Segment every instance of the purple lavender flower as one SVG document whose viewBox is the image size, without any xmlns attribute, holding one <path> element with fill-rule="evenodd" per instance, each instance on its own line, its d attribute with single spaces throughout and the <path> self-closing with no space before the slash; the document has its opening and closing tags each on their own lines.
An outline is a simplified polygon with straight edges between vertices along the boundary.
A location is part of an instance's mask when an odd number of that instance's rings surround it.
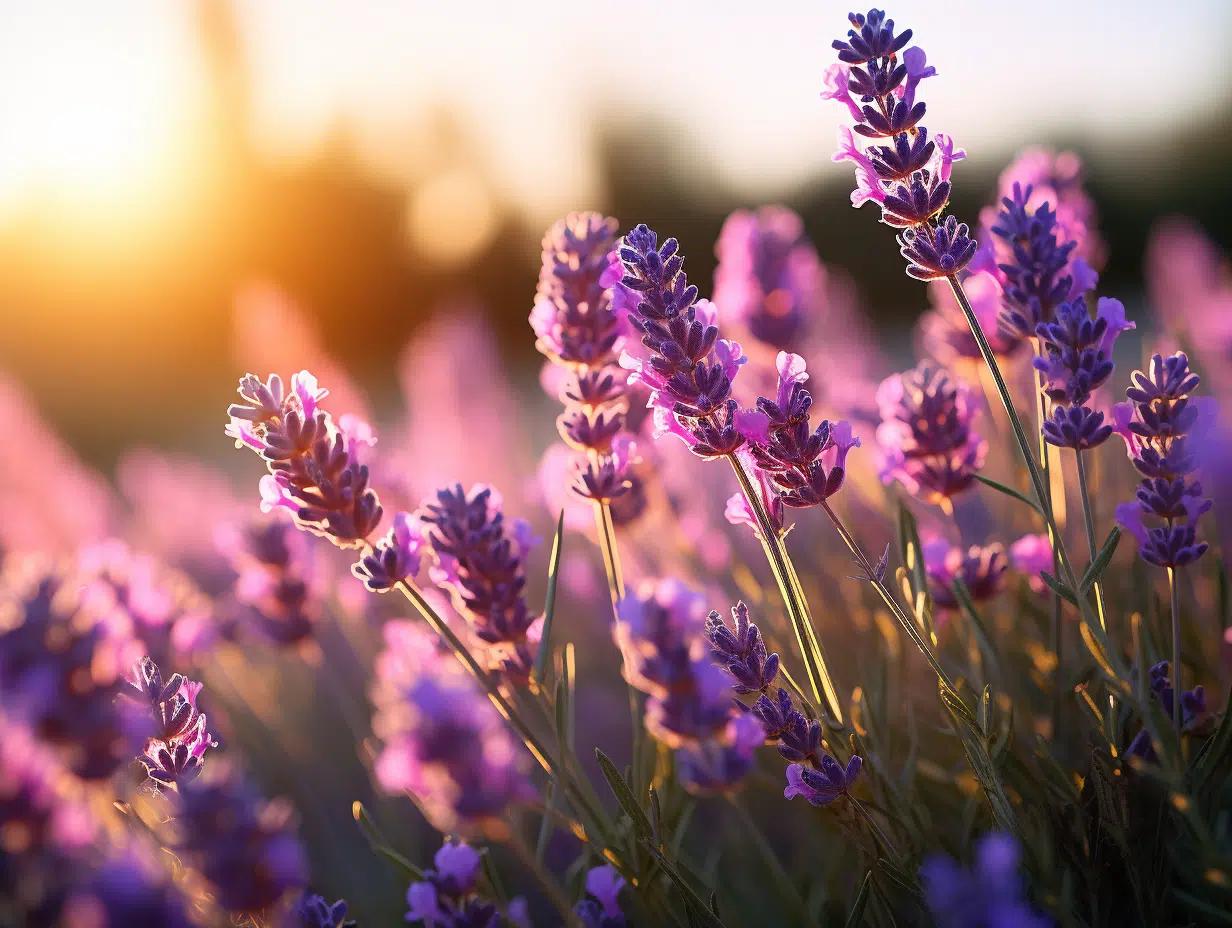
<svg viewBox="0 0 1232 928">
<path fill-rule="evenodd" d="M 303 850 L 290 828 L 291 809 L 287 804 L 262 802 L 250 786 L 239 780 L 210 784 L 197 780 L 181 789 L 176 821 L 181 834 L 175 848 L 209 883 L 212 894 L 221 907 L 231 912 L 255 912 L 277 904 L 288 892 L 302 887 L 308 866 Z"/>
<path fill-rule="evenodd" d="M 704 640 L 706 612 L 701 597 L 676 581 L 667 580 L 644 584 L 619 602 L 614 636 L 624 655 L 624 674 L 630 685 L 651 695 L 646 707 L 646 725 L 651 734 L 673 748 L 706 740 L 724 729 L 732 712 L 732 690 L 729 676 L 709 660 Z"/>
<path fill-rule="evenodd" d="M 1166 359 L 1157 354 L 1152 357 L 1149 373 L 1134 371 L 1126 394 L 1129 401 L 1113 407 L 1114 428 L 1125 441 L 1130 460 L 1143 477 L 1136 494 L 1137 502 L 1117 505 L 1116 520 L 1138 539 L 1141 557 L 1149 563 L 1170 568 L 1183 566 L 1202 557 L 1209 545 L 1196 539 L 1196 522 L 1213 504 L 1202 496 L 1202 485 L 1192 478 L 1197 464 L 1188 447 L 1188 434 L 1194 430 L 1200 417 L 1215 415 L 1213 405 L 1191 395 L 1199 383 L 1199 376 L 1190 370 L 1187 356 L 1181 351 Z M 1143 522 L 1144 514 L 1163 520 L 1164 525 L 1148 528 Z"/>
<path fill-rule="evenodd" d="M 476 891 L 481 864 L 481 854 L 463 842 L 455 843 L 447 840 L 434 857 L 435 868 L 424 871 L 425 880 L 411 883 L 406 895 L 409 910 L 405 917 L 408 922 L 422 921 L 427 928 L 496 928 L 502 922 L 495 905 L 479 898 Z"/>
<path fill-rule="evenodd" d="M 630 324 L 640 333 L 644 353 L 635 356 L 627 350 L 621 355 L 620 365 L 632 371 L 630 382 L 644 382 L 651 391 L 650 403 L 655 413 L 656 437 L 669 432 L 678 435 L 699 457 L 712 458 L 733 453 L 745 443 L 737 428 L 738 404 L 732 397 L 732 382 L 745 359 L 738 343 L 720 339 L 715 306 L 707 301 L 699 301 L 697 288 L 688 283 L 677 241 L 669 238 L 660 248 L 656 234 L 642 223 L 626 235 L 618 252 L 625 271 L 618 294 L 619 306 L 628 311 Z"/>
<path fill-rule="evenodd" d="M 188 680 L 180 674 L 175 674 L 165 682 L 158 665 L 146 656 L 134 668 L 130 682 L 140 695 L 128 696 L 148 714 L 150 734 L 142 752 L 137 758 L 154 788 L 172 786 L 179 787 L 195 779 L 201 773 L 204 753 L 217 744 L 207 729 L 207 718 L 197 707 L 197 698 L 203 684 Z"/>
<path fill-rule="evenodd" d="M 69 926 L 98 926 L 102 928 L 119 928 L 123 926 L 158 926 L 168 928 L 189 928 L 196 923 L 188 916 L 188 904 L 183 895 L 157 866 L 133 854 L 126 854 L 105 862 L 67 896 L 57 924 Z"/>
<path fill-rule="evenodd" d="M 820 758 L 819 766 L 815 768 L 796 763 L 789 765 L 786 774 L 788 786 L 784 789 L 784 797 L 788 799 L 802 796 L 811 804 L 819 807 L 827 805 L 839 798 L 847 795 L 857 779 L 862 767 L 862 757 L 853 754 L 845 768 L 829 754 L 823 754 Z"/>
<path fill-rule="evenodd" d="M 1157 699 L 1166 717 L 1173 718 L 1175 692 L 1170 675 L 1170 662 L 1162 661 L 1149 668 L 1150 694 Z M 1199 685 L 1190 690 L 1181 693 L 1182 733 L 1188 733 L 1199 726 L 1207 713 L 1204 687 Z M 1134 737 L 1127 749 L 1127 754 L 1154 763 L 1158 758 L 1149 732 L 1145 726 Z"/>
<path fill-rule="evenodd" d="M 738 788 L 754 767 L 756 751 L 765 744 L 766 736 L 760 720 L 751 714 L 742 714 L 731 717 L 723 733 L 694 745 L 686 745 L 677 752 L 677 772 L 686 790 L 696 795 L 709 795 L 730 792 Z"/>
<path fill-rule="evenodd" d="M 985 546 L 973 545 L 965 551 L 960 547 L 953 547 L 942 538 L 925 540 L 922 551 L 929 589 L 935 608 L 942 611 L 957 609 L 958 603 L 952 588 L 956 579 L 962 579 L 974 603 L 984 602 L 1000 594 L 1004 588 L 1006 571 L 1009 565 L 1003 546 L 997 543 Z"/>
<path fill-rule="evenodd" d="M 728 629 L 718 611 L 712 611 L 707 618 L 706 631 L 712 647 L 711 658 L 716 664 L 725 668 L 735 679 L 735 693 L 740 694 L 763 692 L 774 682 L 778 672 L 779 660 L 778 654 L 769 654 L 756 624 L 750 622 L 747 606 L 741 601 L 732 610 L 734 629 Z"/>
<path fill-rule="evenodd" d="M 492 665 L 517 682 L 525 682 L 532 668 L 542 623 L 541 617 L 531 614 L 525 600 L 525 559 L 536 541 L 528 522 L 514 519 L 508 536 L 500 499 L 491 487 L 477 485 L 467 494 L 459 484 L 453 490 L 443 489 L 417 513 L 435 560 L 429 574 L 435 583 L 450 590 L 455 607 L 466 618 L 474 634 L 487 645 Z"/>
<path fill-rule="evenodd" d="M 313 552 L 291 518 L 277 514 L 256 518 L 242 528 L 230 525 L 220 526 L 216 533 L 216 545 L 236 575 L 231 594 L 235 626 L 252 626 L 266 639 L 284 647 L 295 645 L 311 637 L 319 615 L 321 595 L 318 565 L 313 562 Z"/>
<path fill-rule="evenodd" d="M 330 905 L 321 895 L 305 894 L 296 906 L 294 925 L 298 928 L 355 928 L 357 922 L 346 919 L 348 907 L 345 900 L 339 900 Z"/>
<path fill-rule="evenodd" d="M 627 922 L 620 906 L 618 897 L 626 882 L 610 864 L 588 870 L 585 882 L 588 898 L 578 903 L 574 910 L 586 928 L 625 928 Z"/>
<path fill-rule="evenodd" d="M 617 221 L 595 213 L 574 213 L 553 225 L 545 235 L 537 301 L 529 319 L 538 337 L 537 347 L 551 362 L 568 371 L 568 378 L 559 396 L 567 409 L 558 419 L 558 430 L 565 443 L 581 454 L 573 460 L 572 490 L 584 498 L 604 503 L 626 496 L 623 516 L 627 521 L 637 517 L 645 506 L 630 506 L 639 499 L 644 503 L 642 477 L 630 468 L 638 458 L 628 430 L 629 392 L 626 379 L 615 365 L 627 331 L 623 313 L 613 305 L 612 287 L 620 280 L 620 266 L 615 257 Z"/>
<path fill-rule="evenodd" d="M 241 447 L 247 446 L 265 460 L 270 475 L 262 481 L 263 510 L 283 506 L 293 513 L 298 525 L 344 548 L 361 547 L 380 521 L 382 510 L 375 491 L 369 488 L 369 469 L 357 459 L 358 445 L 372 442 L 368 429 L 355 426 L 349 436 L 318 403 L 328 394 L 306 370 L 292 376 L 290 392 L 284 390 L 282 379 L 273 373 L 265 383 L 250 373 L 241 378 L 238 390 L 243 402 L 229 406 L 230 423 L 225 431 Z"/>
<path fill-rule="evenodd" d="M 944 281 L 935 281 L 929 285 L 929 296 L 932 308 L 921 316 L 917 329 L 920 356 L 936 359 L 942 366 L 963 370 L 983 363 L 979 345 L 948 284 Z M 970 269 L 963 277 L 963 288 L 982 331 L 997 358 L 1010 358 L 1022 348 L 1024 341 L 1006 332 L 999 323 L 1003 305 L 1003 290 L 998 276 L 991 271 Z"/>
<path fill-rule="evenodd" d="M 872 9 L 867 15 L 849 14 L 852 27 L 846 40 L 833 42 L 840 61 L 827 70 L 822 98 L 835 100 L 847 107 L 855 127 L 840 126 L 839 148 L 832 160 L 854 162 L 858 185 L 851 198 L 856 208 L 871 200 L 882 206 L 882 222 L 902 230 L 899 236 L 900 251 L 908 262 L 908 275 L 925 281 L 957 274 L 972 260 L 977 248 L 968 226 L 951 217 L 941 218 L 950 197 L 952 163 L 965 157 L 943 133 L 932 138 L 921 123 L 927 107 L 915 98 L 920 80 L 937 75 L 921 49 L 913 47 L 898 55 L 913 35 L 910 29 L 896 35 L 894 24 L 881 10 Z M 855 137 L 883 142 L 861 148 Z"/>
<path fill-rule="evenodd" d="M 824 270 L 814 248 L 805 236 L 801 218 L 793 210 L 780 206 L 764 206 L 753 212 L 736 210 L 725 221 L 715 248 L 718 261 L 715 273 L 713 299 L 755 338 L 781 351 L 798 342 L 807 324 L 820 318 L 825 313 Z"/>
<path fill-rule="evenodd" d="M 418 519 L 414 515 L 400 511 L 394 517 L 392 526 L 386 535 L 374 545 L 372 553 L 364 556 L 352 568 L 352 572 L 371 592 L 386 592 L 402 581 L 415 576 L 420 568 L 421 550 L 424 544 L 422 529 Z"/>
<path fill-rule="evenodd" d="M 909 493 L 925 502 L 947 506 L 954 496 L 971 485 L 977 470 L 983 465 L 988 445 L 972 427 L 976 407 L 970 388 L 928 360 L 909 371 L 890 376 L 878 387 L 877 400 L 883 419 L 876 433 L 882 451 L 881 478 L 888 483 L 897 479 Z"/>
<path fill-rule="evenodd" d="M 749 442 L 749 453 L 757 467 L 766 473 L 778 493 L 781 505 L 794 508 L 805 508 L 820 505 L 842 488 L 845 479 L 847 455 L 852 448 L 860 446 L 860 439 L 853 437 L 850 424 L 845 421 L 831 422 L 823 418 L 814 431 L 810 426 L 809 415 L 813 397 L 803 385 L 808 378 L 804 358 L 781 351 L 776 359 L 779 378 L 776 399 L 758 398 L 756 412 L 742 415 L 740 428 Z"/>
<path fill-rule="evenodd" d="M 384 627 L 386 647 L 377 660 L 373 731 L 384 744 L 375 764 L 376 778 L 388 792 L 409 791 L 434 825 L 445 833 L 459 827 L 482 828 L 486 820 L 501 817 L 509 805 L 535 795 L 525 775 L 524 759 L 495 708 L 457 662 L 439 655 L 433 636 L 407 622 L 389 622 Z"/>
<path fill-rule="evenodd" d="M 106 779 L 121 765 L 130 762 L 140 749 L 146 732 L 139 715 L 127 702 L 118 698 L 124 686 L 121 668 L 133 659 L 134 642 L 125 633 L 116 631 L 86 598 L 77 578 L 48 571 L 33 561 L 17 565 L 0 581 L 0 613 L 11 618 L 0 635 L 0 707 L 12 723 L 24 725 L 56 752 L 70 772 L 86 780 Z"/>
<path fill-rule="evenodd" d="M 770 474 L 756 467 L 747 448 L 737 452 L 742 467 L 754 477 L 762 505 L 770 521 L 773 532 L 777 535 L 784 535 L 785 523 L 785 509 L 780 493 Z M 734 525 L 748 525 L 756 537 L 761 537 L 761 530 L 752 507 L 742 491 L 738 491 L 727 500 L 724 514 L 728 522 Z"/>
<path fill-rule="evenodd" d="M 1019 873 L 1019 848 L 1011 836 L 990 832 L 976 843 L 974 866 L 969 870 L 943 854 L 935 854 L 926 859 L 920 870 L 928 907 L 940 928 L 982 928 L 986 926 L 1004 926 L 1010 928 L 1047 928 L 1052 922 L 1036 912 L 1024 898 L 1023 882 Z"/>
</svg>

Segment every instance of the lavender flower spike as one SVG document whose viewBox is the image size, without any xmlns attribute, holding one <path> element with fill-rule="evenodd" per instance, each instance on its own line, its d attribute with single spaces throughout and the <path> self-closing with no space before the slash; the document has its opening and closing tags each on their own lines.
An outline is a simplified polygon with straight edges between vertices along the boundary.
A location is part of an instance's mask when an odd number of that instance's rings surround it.
<svg viewBox="0 0 1232 928">
<path fill-rule="evenodd" d="M 858 777 L 862 767 L 862 758 L 853 754 L 845 768 L 828 754 L 822 754 L 818 768 L 807 767 L 799 763 L 788 765 L 786 776 L 788 785 L 784 791 L 784 798 L 791 799 L 801 795 L 813 806 L 824 806 L 848 794 Z"/>
<path fill-rule="evenodd" d="M 382 510 L 376 493 L 370 489 L 368 467 L 357 460 L 358 435 L 350 438 L 319 404 L 328 394 L 306 370 L 293 375 L 289 392 L 285 390 L 281 378 L 273 373 L 265 383 L 251 373 L 241 378 L 238 390 L 243 402 L 229 406 L 230 422 L 225 432 L 236 440 L 237 447 L 249 447 L 264 459 L 271 475 L 261 485 L 265 510 L 280 505 L 292 511 L 299 526 L 331 540 L 340 547 L 362 547 L 381 519 Z"/>
<path fill-rule="evenodd" d="M 590 869 L 587 873 L 585 883 L 588 898 L 578 903 L 574 910 L 586 928 L 625 928 L 627 922 L 618 900 L 619 894 L 627 883 L 610 864 Z"/>
<path fill-rule="evenodd" d="M 908 262 L 907 274 L 917 279 L 926 280 L 956 275 L 968 265 L 978 249 L 967 225 L 951 217 L 942 218 L 950 197 L 952 164 L 966 156 L 945 134 L 931 135 L 921 123 L 927 106 L 916 99 L 919 82 L 937 74 L 920 48 L 914 46 L 899 54 L 911 39 L 911 29 L 896 34 L 894 22 L 874 8 L 865 15 L 851 13 L 847 39 L 834 41 L 839 60 L 826 71 L 824 97 L 845 105 L 855 126 L 840 126 L 839 149 L 833 160 L 854 162 L 858 186 L 851 199 L 855 207 L 872 200 L 881 206 L 883 222 L 899 230 L 900 251 Z M 856 137 L 866 140 L 862 149 Z"/>
<path fill-rule="evenodd" d="M 976 928 L 980 926 L 1013 926 L 1017 928 L 1047 928 L 1052 923 L 1033 909 L 1023 898 L 1023 881 L 1019 873 L 1020 852 L 1014 838 L 993 832 L 981 838 L 976 845 L 974 866 L 967 870 L 943 854 L 935 854 L 926 859 L 920 870 L 928 907 L 938 925 L 948 928 Z"/>
<path fill-rule="evenodd" d="M 1196 539 L 1197 519 L 1212 507 L 1212 501 L 1202 497 L 1202 484 L 1192 478 L 1198 463 L 1188 447 L 1189 435 L 1199 424 L 1199 419 L 1215 415 L 1213 400 L 1191 396 L 1199 383 L 1199 376 L 1191 371 L 1186 354 L 1179 352 L 1166 359 L 1157 354 L 1152 357 L 1149 373 L 1135 371 L 1126 394 L 1130 401 L 1114 406 L 1114 428 L 1125 441 L 1130 460 L 1143 477 L 1136 492 L 1137 502 L 1117 505 L 1116 519 L 1138 539 L 1141 557 L 1150 564 L 1171 568 L 1183 566 L 1202 557 L 1209 545 Z M 1147 528 L 1143 515 L 1162 520 L 1163 525 Z"/>
<path fill-rule="evenodd" d="M 424 545 L 422 527 L 414 515 L 400 511 L 393 519 L 393 524 L 386 536 L 376 543 L 371 554 L 366 555 L 352 567 L 352 572 L 371 592 L 385 592 L 391 589 L 398 583 L 418 573 L 420 566 L 420 552 Z"/>
</svg>

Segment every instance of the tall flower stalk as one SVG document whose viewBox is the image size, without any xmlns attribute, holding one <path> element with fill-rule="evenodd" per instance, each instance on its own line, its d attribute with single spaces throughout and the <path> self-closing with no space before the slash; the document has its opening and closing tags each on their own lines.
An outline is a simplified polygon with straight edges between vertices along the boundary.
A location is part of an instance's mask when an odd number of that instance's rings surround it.
<svg viewBox="0 0 1232 928">
<path fill-rule="evenodd" d="M 823 97 L 846 105 L 855 127 L 840 126 L 836 161 L 850 161 L 855 165 L 857 186 L 851 197 L 854 207 L 872 201 L 881 207 L 883 223 L 900 230 L 898 240 L 910 277 L 925 281 L 944 278 L 952 290 L 995 385 L 1031 479 L 1033 491 L 1050 533 L 1064 584 L 1077 591 L 1078 580 L 1057 525 L 1044 472 L 1037 461 L 994 352 L 959 278 L 975 256 L 978 247 L 967 224 L 944 214 L 950 198 L 952 164 L 966 155 L 948 136 L 938 133 L 932 139 L 922 121 L 927 107 L 915 98 L 919 82 L 936 74 L 919 47 L 904 49 L 912 37 L 911 29 L 896 34 L 894 23 L 876 8 L 866 15 L 852 14 L 847 39 L 833 42 L 839 61 L 828 69 Z M 1085 599 L 1077 597 L 1083 618 L 1084 638 L 1105 669 L 1112 669 L 1104 629 L 1094 621 Z"/>
</svg>

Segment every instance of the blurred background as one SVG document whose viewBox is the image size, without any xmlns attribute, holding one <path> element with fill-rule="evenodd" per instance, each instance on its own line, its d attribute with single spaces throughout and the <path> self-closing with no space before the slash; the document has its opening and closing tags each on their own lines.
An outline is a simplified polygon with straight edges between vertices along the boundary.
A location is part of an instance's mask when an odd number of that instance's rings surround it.
<svg viewBox="0 0 1232 928">
<path fill-rule="evenodd" d="M 841 107 L 817 98 L 844 9 L 828 2 L 557 4 L 204 0 L 0 2 L 0 368 L 25 385 L 42 413 L 89 462 L 109 474 L 123 449 L 139 443 L 225 455 L 220 412 L 233 389 L 246 308 L 263 294 L 282 293 L 306 315 L 323 351 L 340 360 L 376 403 L 394 403 L 397 353 L 432 316 L 476 309 L 489 317 L 514 376 L 532 377 L 539 364 L 528 324 L 544 227 L 570 209 L 594 208 L 680 237 L 695 281 L 708 294 L 715 238 L 725 215 L 735 207 L 780 201 L 800 211 L 824 261 L 851 273 L 881 335 L 893 341 L 926 305 L 925 291 L 901 274 L 892 234 L 847 206 L 851 168 L 830 163 Z M 931 126 L 951 133 L 970 155 L 957 174 L 955 213 L 973 221 L 1013 152 L 1028 144 L 1067 145 L 1083 155 L 1111 254 L 1102 290 L 1131 304 L 1140 299 L 1142 252 L 1153 220 L 1171 212 L 1188 213 L 1225 248 L 1232 233 L 1230 64 L 1232 6 L 1213 0 L 1179 3 L 1043 0 L 1031 6 L 921 0 L 894 7 L 941 75 L 926 86 Z"/>
</svg>

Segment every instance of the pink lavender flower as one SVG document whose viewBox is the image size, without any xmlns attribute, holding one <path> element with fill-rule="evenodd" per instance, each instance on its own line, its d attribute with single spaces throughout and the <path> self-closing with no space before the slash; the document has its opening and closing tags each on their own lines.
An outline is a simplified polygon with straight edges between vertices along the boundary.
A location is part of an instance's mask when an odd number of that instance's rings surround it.
<svg viewBox="0 0 1232 928">
<path fill-rule="evenodd" d="M 611 865 L 604 865 L 588 870 L 585 881 L 586 891 L 588 897 L 577 904 L 574 910 L 586 928 L 625 928 L 627 923 L 619 902 L 619 894 L 627 883 Z"/>
<path fill-rule="evenodd" d="M 385 648 L 377 659 L 373 730 L 383 746 L 374 766 L 378 782 L 389 792 L 410 792 L 436 828 L 448 832 L 458 828 L 481 829 L 487 820 L 501 817 L 510 804 L 534 797 L 525 773 L 524 757 L 493 705 L 457 662 L 439 655 L 434 638 L 409 622 L 389 622 L 384 626 Z"/>
<path fill-rule="evenodd" d="M 977 342 L 948 284 L 944 281 L 935 281 L 929 285 L 929 296 L 932 308 L 921 316 L 917 329 L 921 356 L 934 358 L 944 366 L 951 367 L 964 362 L 982 363 L 982 356 Z M 1002 311 L 1003 291 L 997 275 L 988 270 L 969 270 L 963 280 L 963 287 L 982 331 L 994 353 L 1001 358 L 1011 357 L 1021 349 L 1024 341 L 1005 332 L 998 322 Z"/>
<path fill-rule="evenodd" d="M 238 391 L 244 402 L 229 406 L 231 421 L 226 430 L 240 448 L 246 446 L 263 457 L 272 478 L 262 484 L 263 508 L 282 506 L 292 511 L 298 525 L 343 547 L 362 547 L 381 519 L 382 510 L 375 491 L 369 488 L 369 468 L 355 457 L 360 434 L 349 437 L 319 404 L 328 394 L 306 370 L 292 376 L 289 392 L 275 373 L 265 383 L 251 373 L 242 377 Z"/>
<path fill-rule="evenodd" d="M 793 211 L 783 206 L 764 206 L 753 212 L 737 210 L 725 220 L 716 246 L 717 264 L 713 294 L 714 302 L 755 338 L 779 350 L 798 343 L 808 323 L 818 321 L 825 311 L 824 271 L 814 248 L 805 236 L 802 219 Z"/>
<path fill-rule="evenodd" d="M 949 137 L 938 134 L 933 140 L 921 122 L 927 107 L 916 99 L 919 82 L 936 74 L 920 48 L 907 49 L 900 63 L 899 53 L 911 39 L 911 29 L 896 35 L 893 21 L 875 8 L 866 14 L 849 14 L 851 25 L 846 41 L 834 41 L 840 62 L 827 70 L 824 98 L 844 103 L 854 122 L 854 129 L 840 125 L 839 148 L 833 160 L 854 162 L 858 186 L 851 199 L 857 207 L 871 200 L 881 205 L 883 223 L 902 230 L 899 236 L 900 250 L 908 262 L 908 275 L 925 281 L 959 273 L 971 260 L 978 248 L 967 227 L 953 217 L 941 218 L 950 197 L 950 174 L 953 162 L 966 156 Z M 863 151 L 857 141 L 856 135 L 867 141 Z"/>
<path fill-rule="evenodd" d="M 983 926 L 1013 926 L 1017 928 L 1047 928 L 1052 922 L 1035 911 L 1023 897 L 1023 882 L 1019 872 L 1020 851 L 1014 839 L 1007 835 L 991 832 L 976 843 L 974 865 L 968 870 L 943 854 L 934 854 L 925 860 L 920 870 L 928 907 L 937 923 L 948 928 L 979 928 Z"/>
<path fill-rule="evenodd" d="M 200 776 L 205 751 L 217 745 L 207 728 L 207 718 L 197 707 L 197 697 L 202 687 L 201 683 L 190 681 L 178 673 L 165 682 L 158 665 L 146 656 L 134 667 L 130 682 L 140 695 L 130 697 L 149 717 L 149 734 L 144 749 L 137 758 L 154 787 L 180 787 Z"/>
<path fill-rule="evenodd" d="M 1190 396 L 1199 384 L 1199 376 L 1190 370 L 1187 356 L 1181 351 L 1166 359 L 1157 353 L 1152 359 L 1149 372 L 1135 371 L 1126 394 L 1129 401 L 1113 407 L 1114 427 L 1125 441 L 1130 460 L 1143 477 L 1136 494 L 1137 502 L 1117 505 L 1116 520 L 1137 538 L 1142 559 L 1157 566 L 1179 567 L 1199 559 L 1209 546 L 1196 538 L 1197 519 L 1212 507 L 1211 500 L 1202 497 L 1202 485 L 1193 478 L 1197 460 L 1190 450 L 1187 437 L 1195 428 L 1202 413 L 1214 416 L 1214 408 L 1204 406 L 1202 399 Z M 1164 525 L 1148 528 L 1143 520 L 1144 515 L 1163 520 Z"/>
<path fill-rule="evenodd" d="M 947 505 L 953 497 L 970 486 L 987 453 L 987 444 L 972 427 L 976 411 L 975 401 L 968 386 L 928 360 L 911 370 L 890 376 L 878 387 L 877 400 L 883 420 L 876 433 L 881 450 L 881 478 L 887 483 L 897 480 L 911 494 L 928 503 Z"/>
<path fill-rule="evenodd" d="M 845 768 L 829 754 L 822 754 L 817 768 L 796 763 L 788 766 L 786 775 L 788 784 L 784 791 L 784 797 L 789 800 L 801 795 L 812 805 L 821 807 L 849 794 L 862 768 L 862 757 L 853 754 Z"/>
<path fill-rule="evenodd" d="M 803 385 L 808 378 L 804 358 L 781 351 L 775 361 L 780 375 L 776 399 L 758 398 L 756 412 L 741 415 L 739 427 L 749 442 L 749 452 L 757 467 L 766 472 L 778 493 L 782 505 L 794 508 L 806 508 L 822 504 L 842 488 L 846 472 L 846 457 L 851 449 L 860 446 L 860 439 L 853 436 L 850 424 L 845 421 L 831 422 L 823 418 L 814 431 L 810 426 L 809 415 L 813 397 Z"/>
<path fill-rule="evenodd" d="M 372 553 L 364 556 L 352 568 L 353 574 L 364 583 L 369 590 L 375 592 L 386 592 L 402 581 L 415 576 L 420 569 L 421 551 L 424 546 L 423 531 L 417 517 L 409 513 L 399 512 L 394 517 L 392 526 L 386 535 L 374 545 Z"/>
<path fill-rule="evenodd" d="M 491 662 L 516 681 L 525 682 L 533 665 L 542 619 L 530 611 L 525 600 L 526 568 L 525 559 L 536 541 L 529 523 L 519 519 L 513 521 L 508 534 L 500 500 L 492 488 L 478 485 L 467 494 L 459 484 L 454 490 L 442 489 L 416 515 L 425 528 L 426 540 L 435 558 L 430 574 L 434 582 L 450 591 L 456 609 L 466 618 L 474 634 L 487 645 Z"/>
<path fill-rule="evenodd" d="M 958 602 L 953 589 L 954 581 L 961 579 L 973 602 L 979 603 L 992 599 L 1004 590 L 1006 571 L 1009 565 L 1003 545 L 996 543 L 984 546 L 974 545 L 964 550 L 938 538 L 926 540 L 923 546 L 923 557 L 928 583 L 929 592 L 937 609 L 944 611 L 957 609 Z"/>
<path fill-rule="evenodd" d="M 707 615 L 701 596 L 675 581 L 646 582 L 619 602 L 614 636 L 624 655 L 624 675 L 630 684 L 648 694 L 645 723 L 652 735 L 672 748 L 693 744 L 715 736 L 724 729 L 732 711 L 732 688 L 726 673 L 709 661 L 703 637 Z"/>
<path fill-rule="evenodd" d="M 738 453 L 742 466 L 754 477 L 762 505 L 770 520 L 771 526 L 775 533 L 780 534 L 784 533 L 785 513 L 782 498 L 769 473 L 756 467 L 746 448 Z M 748 525 L 755 535 L 760 537 L 761 531 L 752 507 L 742 492 L 737 492 L 728 499 L 724 515 L 728 522 L 734 525 Z"/>
<path fill-rule="evenodd" d="M 1008 551 L 1010 564 L 1013 569 L 1027 577 L 1031 588 L 1037 595 L 1047 591 L 1047 585 L 1039 575 L 1044 571 L 1053 572 L 1055 568 L 1053 550 L 1047 534 L 1027 534 L 1011 544 Z"/>
<path fill-rule="evenodd" d="M 303 886 L 308 871 L 305 854 L 291 827 L 292 810 L 287 803 L 265 803 L 246 782 L 233 779 L 216 783 L 192 782 L 180 791 L 176 819 L 180 836 L 173 848 L 206 879 L 213 897 L 222 908 L 235 913 L 257 912 L 278 903 L 286 894 Z"/>
<path fill-rule="evenodd" d="M 322 593 L 318 566 L 313 559 L 313 553 L 291 518 L 281 514 L 274 517 L 262 517 L 252 520 L 242 528 L 225 523 L 216 530 L 216 544 L 236 575 L 229 600 L 235 607 L 234 623 L 253 627 L 266 639 L 282 646 L 291 646 L 311 638 L 320 612 Z"/>
</svg>

